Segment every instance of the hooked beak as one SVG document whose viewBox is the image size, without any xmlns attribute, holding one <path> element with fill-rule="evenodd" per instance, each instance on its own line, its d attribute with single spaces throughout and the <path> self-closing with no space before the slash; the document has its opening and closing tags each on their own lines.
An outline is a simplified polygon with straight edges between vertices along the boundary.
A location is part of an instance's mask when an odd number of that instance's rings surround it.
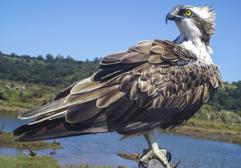
<svg viewBox="0 0 241 168">
<path fill-rule="evenodd" d="M 177 19 L 178 18 L 176 14 L 173 12 L 169 12 L 167 15 L 165 21 L 166 19 L 166 24 L 168 24 L 168 20 L 172 20 L 172 21 Z"/>
</svg>

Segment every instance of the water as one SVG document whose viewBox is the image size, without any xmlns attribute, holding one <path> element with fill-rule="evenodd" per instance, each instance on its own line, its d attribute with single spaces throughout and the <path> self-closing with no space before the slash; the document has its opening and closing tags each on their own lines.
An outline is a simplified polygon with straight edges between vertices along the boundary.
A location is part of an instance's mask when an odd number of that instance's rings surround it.
<svg viewBox="0 0 241 168">
<path fill-rule="evenodd" d="M 120 135 L 114 133 L 91 135 L 67 138 L 57 140 L 63 145 L 63 149 L 57 150 L 55 155 L 51 156 L 55 158 L 62 164 L 72 164 L 77 165 L 81 163 L 95 165 L 108 165 L 117 167 L 117 165 L 121 165 L 133 168 L 137 167 L 136 163 L 131 161 L 125 160 L 115 155 L 120 152 L 141 153 L 143 148 L 147 148 L 147 145 L 143 137 L 135 137 L 120 141 Z M 219 142 L 213 141 L 196 139 L 185 136 L 182 136 L 170 134 L 160 134 L 157 138 L 159 145 L 167 149 L 172 153 L 173 161 L 174 163 L 181 159 L 181 165 L 185 168 L 241 168 L 241 146 L 233 144 Z M 4 117 L 0 117 L 0 123 L 5 123 L 5 127 L 4 130 L 9 131 L 24 123 L 22 121 Z M 20 150 L 0 147 L 0 155 L 15 155 L 20 154 L 24 151 Z M 37 151 L 38 154 L 43 155 L 47 155 L 52 151 L 48 149 L 49 150 L 43 150 Z"/>
</svg>

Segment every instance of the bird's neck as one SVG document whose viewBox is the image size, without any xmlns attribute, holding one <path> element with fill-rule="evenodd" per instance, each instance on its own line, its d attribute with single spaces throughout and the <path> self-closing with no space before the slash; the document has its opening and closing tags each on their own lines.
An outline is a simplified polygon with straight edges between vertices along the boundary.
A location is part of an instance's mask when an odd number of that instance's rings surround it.
<svg viewBox="0 0 241 168">
<path fill-rule="evenodd" d="M 174 43 L 178 44 L 182 47 L 188 50 L 189 50 L 195 54 L 198 58 L 198 62 L 204 63 L 207 64 L 212 64 L 211 54 L 213 53 L 212 49 L 209 44 L 204 44 L 206 43 L 202 41 L 201 38 L 193 36 L 189 36 L 187 40 L 184 35 L 180 34 L 174 41 Z"/>
</svg>

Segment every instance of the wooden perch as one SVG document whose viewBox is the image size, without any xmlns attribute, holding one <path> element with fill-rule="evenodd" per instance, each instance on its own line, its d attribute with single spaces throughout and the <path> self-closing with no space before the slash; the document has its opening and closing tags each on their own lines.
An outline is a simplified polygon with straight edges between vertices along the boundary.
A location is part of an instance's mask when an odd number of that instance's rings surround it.
<svg viewBox="0 0 241 168">
<path fill-rule="evenodd" d="M 138 163 L 139 163 L 139 168 L 165 168 L 165 167 L 159 160 L 155 159 L 153 159 L 149 160 L 147 164 L 141 164 L 139 158 L 140 160 L 141 155 L 139 154 L 123 153 L 118 153 L 117 155 L 125 159 L 134 161 Z M 178 161 L 178 163 L 174 166 L 173 167 L 173 168 L 177 168 L 180 163 L 180 161 Z"/>
</svg>

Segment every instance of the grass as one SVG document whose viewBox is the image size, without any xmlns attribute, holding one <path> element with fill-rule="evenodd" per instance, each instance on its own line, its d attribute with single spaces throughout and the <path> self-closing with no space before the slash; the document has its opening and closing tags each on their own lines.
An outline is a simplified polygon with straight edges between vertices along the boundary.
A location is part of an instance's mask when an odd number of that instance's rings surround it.
<svg viewBox="0 0 241 168">
<path fill-rule="evenodd" d="M 191 118 L 184 126 L 178 127 L 174 129 L 169 130 L 168 132 L 185 135 L 197 138 L 207 139 L 211 140 L 227 142 L 232 143 L 241 144 L 241 124 L 239 123 L 229 123 L 210 121 L 200 120 L 195 118 Z"/>
<path fill-rule="evenodd" d="M 14 157 L 4 156 L 0 156 L 0 168 L 114 168 L 110 166 L 99 166 L 95 167 L 90 165 L 83 165 L 75 166 L 71 165 L 63 166 L 59 165 L 59 163 L 54 159 L 50 157 L 46 156 L 40 156 L 29 158 L 30 157 L 20 156 Z M 117 168 L 123 168 L 125 167 L 120 166 Z"/>
<path fill-rule="evenodd" d="M 41 141 L 29 142 L 25 143 L 15 142 L 14 137 L 12 134 L 13 133 L 2 132 L 0 135 L 0 147 L 5 147 L 14 148 L 23 149 L 25 148 L 24 144 L 25 145 L 31 149 L 36 150 L 51 148 L 53 149 L 57 149 L 61 148 L 61 145 L 58 143 L 49 143 L 46 141 Z"/>
<path fill-rule="evenodd" d="M 24 156 L 10 157 L 5 156 L 1 156 L 0 159 L 0 168 L 60 168 L 60 167 L 57 161 L 51 158 L 46 156 L 38 157 L 29 158 Z"/>
<path fill-rule="evenodd" d="M 0 80 L 0 115 L 16 116 L 21 112 L 22 112 L 45 103 L 49 101 L 60 88 L 53 87 L 41 85 L 36 85 L 20 82 L 12 81 Z"/>
<path fill-rule="evenodd" d="M 225 88 L 232 90 L 234 90 L 238 88 L 238 87 L 232 84 L 225 84 Z"/>
</svg>

